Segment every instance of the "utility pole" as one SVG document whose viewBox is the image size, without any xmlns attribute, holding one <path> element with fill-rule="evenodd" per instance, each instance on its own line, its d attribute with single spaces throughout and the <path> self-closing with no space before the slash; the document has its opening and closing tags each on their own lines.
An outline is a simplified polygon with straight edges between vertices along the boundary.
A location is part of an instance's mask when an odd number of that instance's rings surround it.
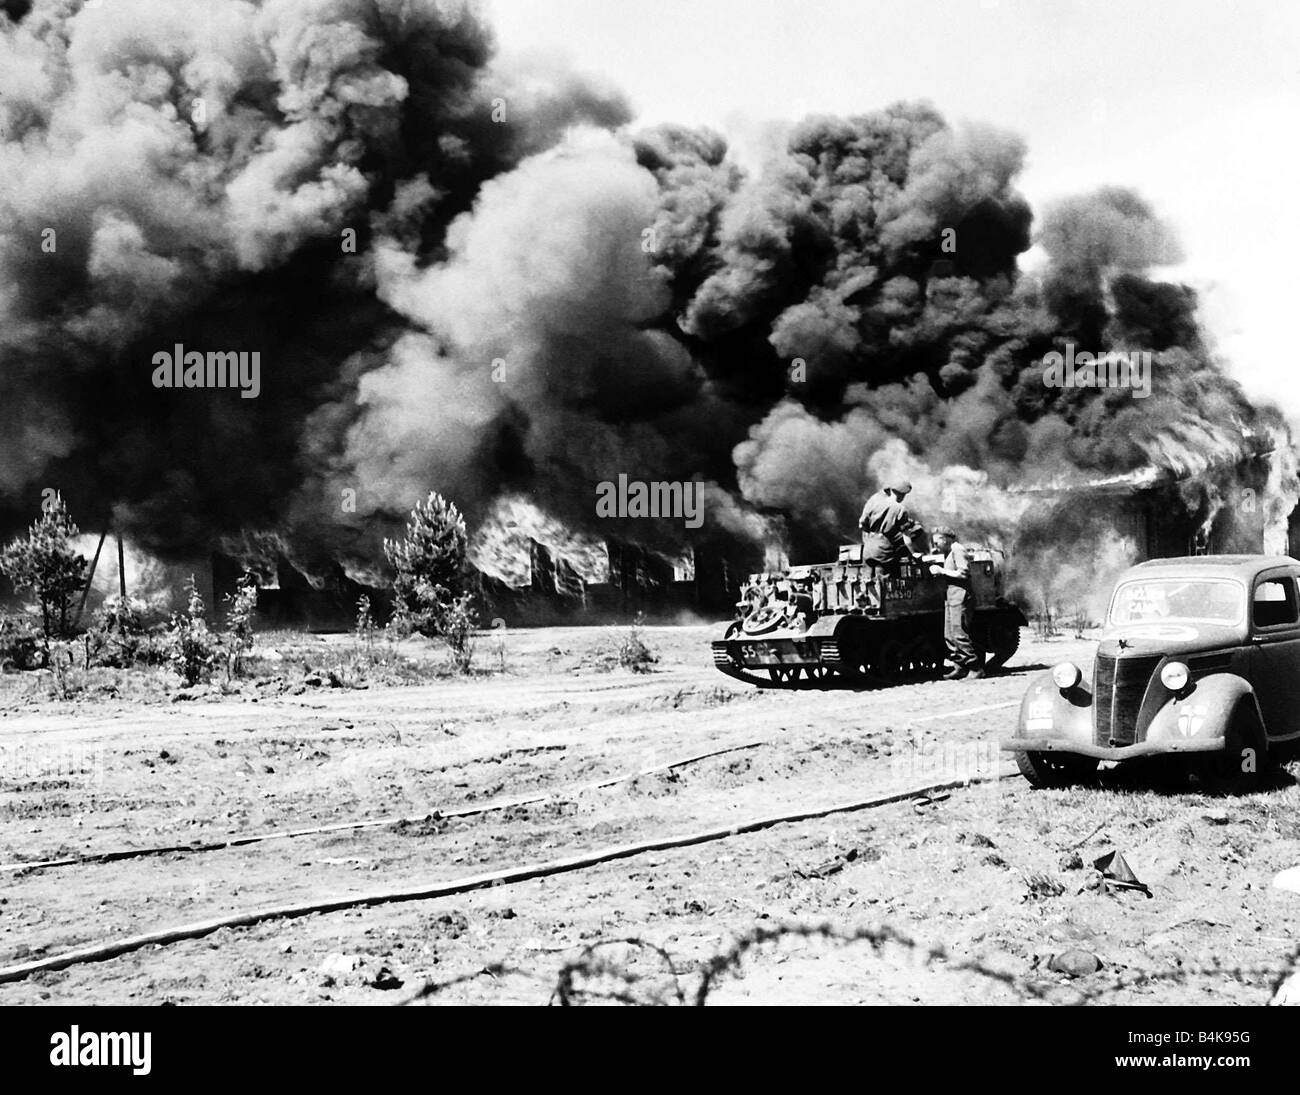
<svg viewBox="0 0 1300 1095">
<path fill-rule="evenodd" d="M 100 537 L 85 581 L 85 585 L 82 593 L 73 625 L 74 629 L 79 625 L 88 597 L 104 542 L 109 531 L 106 526 Z"/>
</svg>

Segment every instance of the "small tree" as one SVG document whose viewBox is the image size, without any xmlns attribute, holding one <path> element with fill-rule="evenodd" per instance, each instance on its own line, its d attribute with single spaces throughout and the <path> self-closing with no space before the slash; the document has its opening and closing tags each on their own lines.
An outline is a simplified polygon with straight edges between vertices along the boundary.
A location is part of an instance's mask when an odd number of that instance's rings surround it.
<svg viewBox="0 0 1300 1095">
<path fill-rule="evenodd" d="M 426 499 L 413 508 L 403 540 L 384 540 L 385 554 L 394 571 L 394 623 L 402 632 L 409 627 L 425 635 L 442 637 L 450 646 L 456 666 L 462 672 L 467 670 L 472 653 L 471 633 L 475 624 L 475 613 L 470 605 L 471 595 L 465 588 L 465 569 L 468 540 L 464 519 L 454 504 L 432 490 Z"/>
<path fill-rule="evenodd" d="M 243 655 L 254 648 L 254 616 L 258 600 L 258 587 L 252 574 L 246 570 L 238 582 L 235 593 L 224 596 L 228 606 L 226 643 L 227 651 L 227 678 L 240 673 Z"/>
<path fill-rule="evenodd" d="M 424 630 L 420 617 L 439 602 L 450 602 L 463 587 L 464 567 L 468 540 L 464 520 L 455 505 L 431 490 L 426 500 L 416 505 L 411 513 L 403 540 L 384 540 L 385 555 L 395 572 L 394 587 L 397 599 L 414 620 L 417 629 Z"/>
<path fill-rule="evenodd" d="M 363 593 L 357 602 L 357 612 L 354 632 L 358 649 L 369 656 L 374 644 L 377 628 L 372 612 L 370 597 Z"/>
<path fill-rule="evenodd" d="M 170 662 L 187 685 L 193 685 L 206 678 L 211 672 L 216 659 L 215 637 L 207 627 L 204 615 L 204 603 L 192 574 L 185 585 L 189 596 L 185 614 L 174 614 L 169 629 L 171 641 Z"/>
<path fill-rule="evenodd" d="M 11 581 L 16 592 L 34 590 L 41 615 L 47 663 L 51 637 L 67 635 L 69 629 L 69 612 L 73 597 L 83 589 L 86 581 L 87 560 L 75 550 L 71 542 L 80 532 L 69 514 L 61 495 L 55 494 L 39 520 L 31 526 L 26 537 L 14 540 L 0 552 L 0 569 Z"/>
</svg>

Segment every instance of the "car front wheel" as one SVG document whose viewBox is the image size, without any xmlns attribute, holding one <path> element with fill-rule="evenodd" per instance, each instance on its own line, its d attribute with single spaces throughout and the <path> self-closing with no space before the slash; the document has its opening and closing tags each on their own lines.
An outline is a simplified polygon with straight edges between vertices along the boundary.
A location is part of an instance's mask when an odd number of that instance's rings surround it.
<svg viewBox="0 0 1300 1095">
<path fill-rule="evenodd" d="M 1222 752 L 1203 754 L 1192 767 L 1203 790 L 1212 793 L 1249 792 L 1266 782 L 1274 767 L 1274 759 L 1268 755 L 1267 740 L 1256 716 L 1252 711 L 1237 709 L 1225 736 L 1225 747 Z"/>
<path fill-rule="evenodd" d="M 1076 755 L 1034 752 L 1016 752 L 1017 765 L 1021 773 L 1034 788 L 1053 787 L 1065 787 L 1084 780 L 1096 772 L 1099 763 L 1096 759 Z"/>
</svg>

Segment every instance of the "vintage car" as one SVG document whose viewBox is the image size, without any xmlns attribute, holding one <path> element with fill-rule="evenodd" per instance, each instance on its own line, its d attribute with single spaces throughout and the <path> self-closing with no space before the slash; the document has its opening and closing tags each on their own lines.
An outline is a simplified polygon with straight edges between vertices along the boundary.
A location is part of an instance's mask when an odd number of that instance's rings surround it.
<svg viewBox="0 0 1300 1095">
<path fill-rule="evenodd" d="M 1161 756 L 1188 756 L 1192 771 L 1209 784 L 1250 782 L 1300 743 L 1300 562 L 1288 557 L 1225 555 L 1153 560 L 1130 568 L 1117 579 L 1089 683 L 1077 665 L 1066 661 L 1034 678 L 1022 702 L 1016 736 L 1002 747 L 1014 753 L 1021 773 L 1035 786 L 1062 786 L 1093 773 L 1101 763 Z"/>
</svg>

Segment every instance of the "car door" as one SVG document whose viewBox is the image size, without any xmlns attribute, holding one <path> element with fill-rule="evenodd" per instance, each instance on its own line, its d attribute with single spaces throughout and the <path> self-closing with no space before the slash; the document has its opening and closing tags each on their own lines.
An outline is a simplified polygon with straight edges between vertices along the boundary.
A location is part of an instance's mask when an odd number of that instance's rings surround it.
<svg viewBox="0 0 1300 1095">
<path fill-rule="evenodd" d="M 1252 586 L 1251 607 L 1252 679 L 1269 738 L 1300 733 L 1300 592 L 1295 571 L 1278 569 L 1257 574 Z"/>
</svg>

